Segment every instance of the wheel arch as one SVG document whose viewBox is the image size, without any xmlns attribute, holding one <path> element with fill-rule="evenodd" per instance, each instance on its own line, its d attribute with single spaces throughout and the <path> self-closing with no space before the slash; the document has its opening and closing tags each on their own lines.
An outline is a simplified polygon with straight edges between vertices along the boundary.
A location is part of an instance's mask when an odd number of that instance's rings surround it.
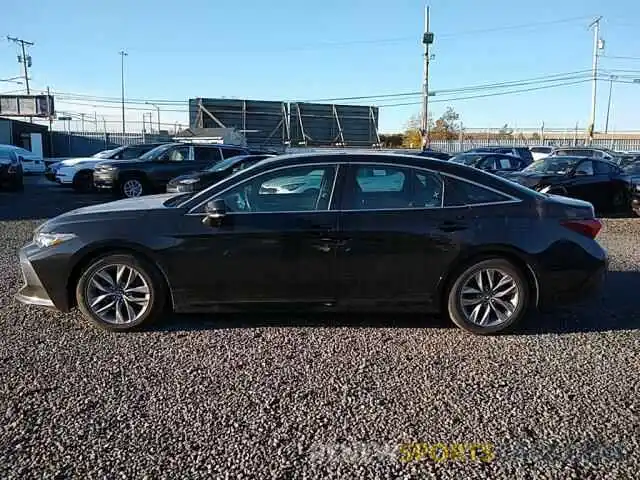
<svg viewBox="0 0 640 480">
<path fill-rule="evenodd" d="M 173 290 L 166 271 L 151 250 L 139 244 L 128 242 L 103 242 L 81 251 L 76 254 L 74 263 L 68 278 L 66 287 L 68 304 L 69 308 L 76 306 L 75 290 L 82 272 L 90 263 L 98 258 L 108 255 L 115 254 L 133 254 L 148 262 L 158 269 L 167 288 L 167 299 L 172 310 L 174 306 Z"/>
<path fill-rule="evenodd" d="M 531 304 L 536 307 L 539 305 L 540 293 L 540 287 L 538 277 L 525 252 L 509 246 L 503 245 L 494 245 L 472 250 L 463 254 L 456 259 L 447 272 L 440 280 L 438 288 L 438 300 L 440 308 L 447 303 L 447 296 L 451 287 L 460 273 L 469 266 L 482 260 L 490 258 L 501 258 L 509 261 L 521 271 L 525 277 L 531 296 L 532 300 Z"/>
</svg>

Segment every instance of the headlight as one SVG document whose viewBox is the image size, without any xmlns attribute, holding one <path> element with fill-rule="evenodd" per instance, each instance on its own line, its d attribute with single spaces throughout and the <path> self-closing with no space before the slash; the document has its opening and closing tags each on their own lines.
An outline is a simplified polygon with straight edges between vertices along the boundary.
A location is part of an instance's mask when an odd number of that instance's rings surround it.
<svg viewBox="0 0 640 480">
<path fill-rule="evenodd" d="M 178 181 L 180 184 L 191 185 L 199 182 L 199 180 L 195 178 L 189 178 Z"/>
<path fill-rule="evenodd" d="M 72 239 L 76 237 L 76 235 L 67 233 L 36 233 L 33 238 L 33 242 L 42 248 L 58 245 L 62 243 Z"/>
<path fill-rule="evenodd" d="M 551 186 L 547 186 L 539 190 L 540 193 L 548 193 L 551 188 Z"/>
</svg>

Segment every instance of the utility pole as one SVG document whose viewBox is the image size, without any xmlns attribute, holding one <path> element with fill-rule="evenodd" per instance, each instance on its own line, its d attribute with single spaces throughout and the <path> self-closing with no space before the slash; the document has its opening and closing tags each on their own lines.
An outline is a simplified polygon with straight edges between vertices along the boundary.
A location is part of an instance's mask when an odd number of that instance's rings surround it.
<svg viewBox="0 0 640 480">
<path fill-rule="evenodd" d="M 84 129 L 84 125 L 85 113 L 83 113 L 79 114 L 81 115 L 81 130 L 82 132 L 86 131 Z"/>
<path fill-rule="evenodd" d="M 611 105 L 612 93 L 612 88 L 614 80 L 618 77 L 611 75 L 610 78 L 610 86 L 608 100 L 607 112 L 606 117 L 605 130 L 605 134 L 608 134 L 609 118 Z"/>
<path fill-rule="evenodd" d="M 125 97 L 124 74 L 124 57 L 128 55 L 123 49 L 119 53 L 121 56 L 121 92 L 122 114 L 122 129 L 123 135 L 125 132 Z"/>
<path fill-rule="evenodd" d="M 421 125 L 423 140 L 423 149 L 429 147 L 428 114 L 429 79 L 430 46 L 433 42 L 434 36 L 429 29 L 429 6 L 425 6 L 425 29 L 422 41 L 424 45 L 424 66 L 423 93 L 422 125 Z"/>
<path fill-rule="evenodd" d="M 599 16 L 588 26 L 590 30 L 593 26 L 594 34 L 592 68 L 592 94 L 591 113 L 589 127 L 589 139 L 592 140 L 595 129 L 596 109 L 597 84 L 598 52 L 601 42 L 599 36 L 601 16 Z"/>
<path fill-rule="evenodd" d="M 34 43 L 19 38 L 7 36 L 7 40 L 15 43 L 21 46 L 22 55 L 18 55 L 18 63 L 22 63 L 23 65 L 24 76 L 27 93 L 27 95 L 30 95 L 30 90 L 28 72 L 28 68 L 30 68 L 32 64 L 31 56 L 26 54 L 26 46 L 33 46 Z"/>
<path fill-rule="evenodd" d="M 157 109 L 157 123 L 158 133 L 160 133 L 161 124 L 160 123 L 160 107 L 150 102 L 145 102 L 145 104 L 147 104 Z"/>
</svg>

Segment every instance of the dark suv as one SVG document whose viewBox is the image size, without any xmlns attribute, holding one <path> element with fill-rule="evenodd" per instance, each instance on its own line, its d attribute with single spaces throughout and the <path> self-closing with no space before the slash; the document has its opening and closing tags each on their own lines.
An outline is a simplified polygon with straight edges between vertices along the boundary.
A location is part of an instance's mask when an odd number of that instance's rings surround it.
<svg viewBox="0 0 640 480">
<path fill-rule="evenodd" d="M 226 145 L 177 142 L 160 146 L 133 160 L 123 160 L 115 162 L 104 161 L 98 164 L 94 169 L 93 178 L 95 186 L 100 189 L 109 189 L 125 197 L 135 197 L 155 193 L 164 193 L 168 182 L 173 178 L 191 172 L 201 170 L 226 158 L 250 153 L 248 149 L 242 147 Z"/>
<path fill-rule="evenodd" d="M 475 148 L 463 153 L 497 153 L 511 155 L 516 156 L 520 158 L 524 161 L 527 166 L 534 161 L 532 154 L 528 147 L 519 147 L 497 146 L 489 146 L 487 147 L 483 147 Z"/>
</svg>

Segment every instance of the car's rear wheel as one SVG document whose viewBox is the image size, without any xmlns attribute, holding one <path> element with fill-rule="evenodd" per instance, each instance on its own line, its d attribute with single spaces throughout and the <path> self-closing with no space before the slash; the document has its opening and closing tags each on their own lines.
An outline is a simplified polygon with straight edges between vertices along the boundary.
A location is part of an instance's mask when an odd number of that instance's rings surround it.
<svg viewBox="0 0 640 480">
<path fill-rule="evenodd" d="M 123 179 L 120 186 L 120 192 L 123 197 L 128 198 L 135 198 L 147 194 L 148 187 L 146 186 L 144 181 L 140 178 L 136 177 L 129 177 Z"/>
<path fill-rule="evenodd" d="M 93 191 L 93 175 L 91 171 L 81 171 L 74 176 L 72 186 L 75 191 L 83 193 L 87 193 Z"/>
<path fill-rule="evenodd" d="M 528 284 L 524 275 L 518 268 L 506 259 L 498 258 L 491 258 L 478 261 L 468 266 L 457 275 L 448 293 L 448 313 L 453 322 L 459 327 L 474 334 L 487 335 L 507 330 L 520 321 L 527 311 L 530 294 Z"/>
<path fill-rule="evenodd" d="M 94 260 L 83 270 L 76 287 L 76 298 L 78 306 L 86 318 L 100 328 L 113 331 L 123 331 L 135 329 L 156 319 L 163 312 L 166 295 L 166 288 L 161 274 L 156 267 L 132 254 L 112 254 Z"/>
</svg>

